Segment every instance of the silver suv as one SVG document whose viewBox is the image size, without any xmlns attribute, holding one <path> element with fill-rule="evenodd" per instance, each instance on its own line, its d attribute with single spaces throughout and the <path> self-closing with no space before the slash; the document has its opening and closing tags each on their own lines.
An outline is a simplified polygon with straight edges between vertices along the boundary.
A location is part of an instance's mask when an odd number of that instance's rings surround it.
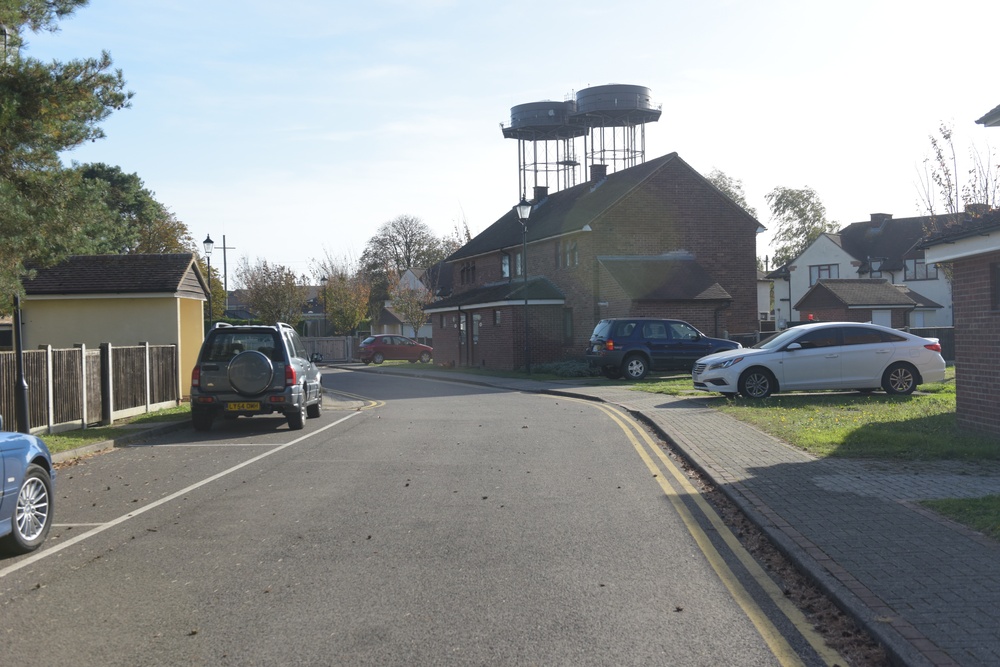
<svg viewBox="0 0 1000 667">
<path fill-rule="evenodd" d="M 296 331 L 289 324 L 233 326 L 220 323 L 210 330 L 202 346 L 191 380 L 191 412 L 194 429 L 201 431 L 210 431 L 214 417 L 221 414 L 227 419 L 278 412 L 285 414 L 290 430 L 302 429 L 306 418 L 319 418 L 322 407 L 321 373 L 308 355 Z"/>
</svg>

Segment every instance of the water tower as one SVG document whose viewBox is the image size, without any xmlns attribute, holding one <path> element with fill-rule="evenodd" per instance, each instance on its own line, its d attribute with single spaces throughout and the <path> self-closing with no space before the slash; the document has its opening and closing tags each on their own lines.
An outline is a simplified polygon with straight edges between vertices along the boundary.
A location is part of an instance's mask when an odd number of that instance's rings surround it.
<svg viewBox="0 0 1000 667">
<path fill-rule="evenodd" d="M 590 148 L 585 157 L 590 164 L 606 164 L 611 172 L 637 165 L 645 161 L 645 124 L 658 121 L 662 110 L 653 106 L 649 89 L 642 86 L 618 84 L 609 84 L 580 90 L 576 96 L 576 112 L 572 118 L 573 123 L 588 127 L 590 134 Z"/>
<path fill-rule="evenodd" d="M 652 106 L 649 88 L 633 85 L 611 84 L 579 90 L 574 99 L 561 102 L 546 101 L 523 104 L 511 108 L 510 126 L 501 126 L 504 137 L 518 140 L 519 184 L 518 197 L 535 192 L 539 186 L 553 192 L 576 185 L 581 164 L 580 157 L 584 159 L 584 174 L 592 164 L 606 165 L 608 173 L 640 164 L 645 161 L 645 124 L 659 120 L 661 110 Z M 578 151 L 578 142 L 582 139 L 583 153 Z"/>
<path fill-rule="evenodd" d="M 570 119 L 576 112 L 576 101 L 569 100 L 563 102 L 545 101 L 522 104 L 511 108 L 511 121 L 508 127 L 501 126 L 504 137 L 518 140 L 519 182 L 518 198 L 523 195 L 530 196 L 536 187 L 541 186 L 555 191 L 575 185 L 579 163 L 577 156 L 576 139 L 587 135 L 589 128 L 571 123 Z"/>
</svg>

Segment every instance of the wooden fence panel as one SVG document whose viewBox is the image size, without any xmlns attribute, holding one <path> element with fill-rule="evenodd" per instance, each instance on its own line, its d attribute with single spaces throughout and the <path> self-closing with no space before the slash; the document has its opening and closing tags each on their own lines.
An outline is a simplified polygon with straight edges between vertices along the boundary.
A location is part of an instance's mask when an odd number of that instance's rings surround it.
<svg viewBox="0 0 1000 667">
<path fill-rule="evenodd" d="M 81 365 L 82 349 L 60 349 L 52 351 L 53 379 L 58 378 L 53 387 L 53 421 L 57 424 L 82 420 L 82 404 L 81 395 L 83 376 Z"/>
<path fill-rule="evenodd" d="M 151 403 L 155 404 L 178 399 L 179 395 L 176 378 L 177 360 L 177 348 L 173 346 L 150 346 L 150 363 Z"/>
<path fill-rule="evenodd" d="M 46 352 L 42 350 L 24 351 L 24 376 L 28 386 L 28 413 L 30 426 L 42 426 L 47 424 L 47 392 Z M 0 412 L 3 416 L 5 429 L 11 431 L 17 430 L 16 397 L 18 390 L 17 365 L 17 357 L 15 352 L 0 352 L 0 380 L 3 384 L 0 393 Z"/>
<path fill-rule="evenodd" d="M 45 426 L 48 422 L 47 416 L 48 410 L 48 393 L 47 354 L 45 350 L 24 351 L 24 370 L 28 385 L 29 423 L 31 427 Z"/>
<path fill-rule="evenodd" d="M 4 430 L 13 431 L 17 428 L 15 412 L 15 403 L 14 399 L 16 378 L 16 355 L 11 352 L 2 352 L 0 356 L 0 381 L 4 390 L 0 392 L 0 413 L 3 417 Z"/>
<path fill-rule="evenodd" d="M 145 385 L 146 378 L 145 365 L 145 347 L 112 347 L 113 410 L 118 411 L 145 405 L 146 400 Z"/>
</svg>

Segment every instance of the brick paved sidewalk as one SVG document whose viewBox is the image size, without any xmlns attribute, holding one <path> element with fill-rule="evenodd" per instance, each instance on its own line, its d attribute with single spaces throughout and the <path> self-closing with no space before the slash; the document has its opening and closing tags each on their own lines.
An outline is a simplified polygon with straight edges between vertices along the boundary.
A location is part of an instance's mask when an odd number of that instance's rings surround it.
<svg viewBox="0 0 1000 667">
<path fill-rule="evenodd" d="M 644 416 L 771 536 L 773 540 L 882 643 L 896 659 L 907 665 L 1000 665 L 1000 544 L 924 510 L 915 501 L 935 498 L 974 497 L 1000 493 L 1000 466 L 951 462 L 933 463 L 899 463 L 818 459 L 708 407 L 704 398 L 679 398 L 636 392 L 625 388 L 601 387 L 565 391 L 614 403 Z"/>
</svg>

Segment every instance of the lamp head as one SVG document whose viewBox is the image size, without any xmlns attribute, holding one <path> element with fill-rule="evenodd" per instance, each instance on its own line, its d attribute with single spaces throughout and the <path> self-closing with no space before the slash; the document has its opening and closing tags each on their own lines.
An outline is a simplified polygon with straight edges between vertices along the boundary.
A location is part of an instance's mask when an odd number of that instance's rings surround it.
<svg viewBox="0 0 1000 667">
<path fill-rule="evenodd" d="M 528 220 L 533 206 L 522 196 L 521 200 L 514 208 L 515 211 L 520 222 L 523 224 Z"/>
<path fill-rule="evenodd" d="M 214 243 L 209 234 L 206 238 L 203 243 L 204 250 L 207 255 L 211 255 L 214 247 Z"/>
</svg>

